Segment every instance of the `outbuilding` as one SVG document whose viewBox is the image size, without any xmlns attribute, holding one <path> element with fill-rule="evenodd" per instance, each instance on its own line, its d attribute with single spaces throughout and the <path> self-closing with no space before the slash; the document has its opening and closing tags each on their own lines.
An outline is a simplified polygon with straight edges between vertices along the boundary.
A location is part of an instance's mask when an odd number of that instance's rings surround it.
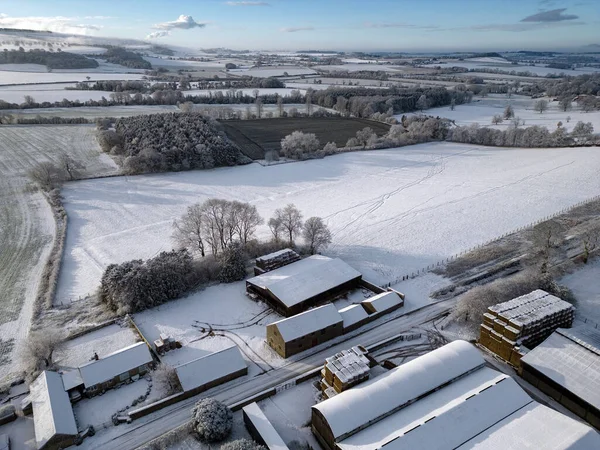
<svg viewBox="0 0 600 450">
<path fill-rule="evenodd" d="M 330 303 L 282 320 L 267 325 L 267 342 L 277 353 L 286 358 L 320 344 L 334 338 L 342 335 L 344 331 L 342 317 L 335 306 Z"/>
</svg>

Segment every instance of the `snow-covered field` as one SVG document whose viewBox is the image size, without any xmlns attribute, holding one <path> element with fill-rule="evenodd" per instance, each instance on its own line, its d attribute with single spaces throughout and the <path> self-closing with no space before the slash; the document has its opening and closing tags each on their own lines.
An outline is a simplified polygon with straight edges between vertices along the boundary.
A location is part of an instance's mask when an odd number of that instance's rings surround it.
<svg viewBox="0 0 600 450">
<path fill-rule="evenodd" d="M 108 174 L 116 171 L 116 165 L 107 155 L 101 154 L 94 138 L 94 127 L 87 126 L 1 126 L 0 131 L 0 231 L 0 312 L 0 382 L 5 375 L 20 369 L 20 361 L 12 356 L 21 354 L 24 340 L 27 335 L 33 310 L 33 301 L 36 295 L 42 271 L 54 239 L 55 223 L 50 208 L 41 193 L 32 191 L 27 182 L 26 172 L 39 162 L 55 161 L 64 151 L 85 165 L 87 174 Z"/>
<path fill-rule="evenodd" d="M 235 89 L 235 93 L 242 91 L 243 95 L 254 96 L 256 90 L 259 96 L 269 95 L 273 95 L 277 94 L 283 97 L 290 96 L 291 92 L 295 90 L 305 91 L 305 88 L 297 88 L 293 86 L 285 88 L 265 88 L 257 89 L 251 88 Z M 197 96 L 206 96 L 213 95 L 217 92 L 221 92 L 226 97 L 231 90 L 227 89 L 204 89 L 200 90 L 197 89 L 193 90 L 182 91 L 184 96 L 190 95 Z"/>
<path fill-rule="evenodd" d="M 389 150 L 349 153 L 323 159 L 265 167 L 256 164 L 212 170 L 83 181 L 68 184 L 63 191 L 70 222 L 57 299 L 61 301 L 74 300 L 94 291 L 106 265 L 136 258 L 147 258 L 171 247 L 172 221 L 183 213 L 188 205 L 213 197 L 234 199 L 254 203 L 263 217 L 269 218 L 277 208 L 293 202 L 309 217 L 316 215 L 325 219 L 333 234 L 333 243 L 326 253 L 341 257 L 375 283 L 384 283 L 462 251 L 597 194 L 600 188 L 600 153 L 594 148 L 559 149 L 526 149 L 492 148 L 446 143 L 434 143 Z M 269 232 L 265 225 L 257 231 L 260 238 L 269 238 Z"/>
<path fill-rule="evenodd" d="M 327 65 L 315 66 L 316 69 L 327 71 L 345 71 L 349 72 L 364 71 L 376 71 L 397 72 L 402 71 L 398 68 L 390 65 L 380 64 L 370 64 L 350 63 L 352 64 L 332 65 Z"/>
<path fill-rule="evenodd" d="M 295 66 L 287 66 L 283 65 L 281 66 L 267 66 L 258 68 L 244 69 L 233 69 L 229 70 L 229 73 L 261 78 L 285 76 L 286 72 L 289 76 L 310 75 L 317 73 L 310 68 Z"/>
<path fill-rule="evenodd" d="M 94 100 L 99 101 L 104 97 L 109 100 L 111 92 L 99 91 L 66 90 L 63 88 L 52 88 L 51 85 L 46 85 L 48 90 L 38 89 L 33 90 L 28 86 L 20 85 L 20 90 L 16 89 L 6 90 L 0 89 L 0 100 L 12 103 L 20 104 L 24 102 L 24 97 L 27 95 L 31 96 L 37 103 L 48 102 L 52 103 L 61 101 L 65 99 L 72 101 L 78 100 L 84 102 L 90 100 Z M 18 86 L 10 86 L 14 88 Z"/>
<path fill-rule="evenodd" d="M 441 66 L 442 68 L 451 67 L 463 67 L 470 70 L 487 69 L 497 69 L 502 71 L 529 72 L 537 76 L 544 77 L 550 74 L 554 74 L 558 75 L 562 73 L 573 76 L 585 74 L 598 73 L 600 69 L 588 67 L 583 67 L 570 70 L 550 68 L 542 65 L 537 66 L 525 65 L 515 65 L 491 61 L 484 61 L 468 60 L 460 61 L 448 61 L 444 64 L 438 63 L 426 64 L 421 67 L 432 67 Z"/>
<path fill-rule="evenodd" d="M 582 319 L 588 319 L 600 325 L 600 258 L 597 257 L 585 266 L 580 267 L 573 273 L 562 278 L 560 282 L 570 288 L 573 292 L 577 300 L 576 306 L 577 308 L 577 315 Z"/>
<path fill-rule="evenodd" d="M 507 105 L 512 105 L 516 116 L 526 121 L 524 127 L 536 125 L 547 127 L 551 131 L 556 129 L 558 122 L 562 122 L 563 127 L 570 132 L 578 121 L 591 122 L 596 132 L 600 132 L 600 110 L 587 113 L 582 111 L 574 104 L 572 110 L 565 112 L 559 109 L 558 102 L 550 102 L 548 110 L 541 114 L 534 110 L 535 99 L 520 97 L 507 98 L 506 96 L 492 96 L 494 97 L 475 98 L 472 103 L 457 105 L 453 112 L 448 106 L 429 109 L 424 112 L 428 115 L 444 117 L 455 120 L 457 125 L 468 125 L 476 123 L 482 126 L 499 129 L 507 129 L 510 125 L 510 119 L 497 125 L 492 124 L 492 118 L 496 115 L 502 116 L 503 112 Z M 395 117 L 400 118 L 402 114 Z M 566 120 L 570 116 L 570 121 Z"/>
</svg>

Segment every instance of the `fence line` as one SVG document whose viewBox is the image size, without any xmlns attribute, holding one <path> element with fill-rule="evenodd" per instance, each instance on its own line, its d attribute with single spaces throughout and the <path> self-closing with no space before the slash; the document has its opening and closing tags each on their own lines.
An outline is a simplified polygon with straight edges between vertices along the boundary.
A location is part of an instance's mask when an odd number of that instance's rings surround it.
<svg viewBox="0 0 600 450">
<path fill-rule="evenodd" d="M 440 260 L 429 265 L 406 274 L 382 285 L 385 289 L 404 281 L 409 280 L 430 272 L 436 268 L 443 266 L 465 254 L 486 246 L 498 240 L 525 230 L 532 229 L 539 224 L 547 221 L 562 215 L 569 211 L 595 201 L 600 200 L 600 195 L 598 195 L 577 203 L 568 207 L 564 208 L 553 214 L 541 218 L 535 221 L 505 233 L 500 236 L 489 240 L 483 243 L 478 244 L 466 250 L 461 251 L 444 259 Z"/>
</svg>

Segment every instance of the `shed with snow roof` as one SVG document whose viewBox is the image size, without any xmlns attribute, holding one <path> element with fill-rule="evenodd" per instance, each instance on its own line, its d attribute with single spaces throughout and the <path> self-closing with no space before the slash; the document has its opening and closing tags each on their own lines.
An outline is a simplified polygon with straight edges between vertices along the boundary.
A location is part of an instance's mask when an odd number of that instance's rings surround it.
<svg viewBox="0 0 600 450">
<path fill-rule="evenodd" d="M 245 425 L 251 436 L 258 442 L 270 450 L 288 450 L 287 446 L 273 426 L 257 404 L 258 403 L 252 403 L 242 408 Z"/>
<path fill-rule="evenodd" d="M 556 400 L 594 426 L 600 430 L 600 330 L 587 325 L 580 325 L 569 329 L 558 329 L 533 350 L 524 355 L 521 360 L 521 374 L 523 378 Z"/>
<path fill-rule="evenodd" d="M 228 348 L 205 356 L 181 365 L 174 367 L 181 385 L 184 391 L 196 394 L 239 377 L 247 374 L 248 370 L 247 365 L 238 347 L 234 346 Z"/>
<path fill-rule="evenodd" d="M 354 330 L 369 322 L 369 315 L 365 309 L 362 304 L 354 304 L 338 310 L 343 320 L 343 325 L 344 333 Z"/>
<path fill-rule="evenodd" d="M 55 372 L 43 371 L 30 386 L 30 395 L 32 402 L 34 426 L 37 448 L 44 449 L 66 448 L 74 444 L 78 431 L 70 401 L 68 395 L 63 386 L 61 375 Z"/>
<path fill-rule="evenodd" d="M 89 395 L 93 395 L 127 381 L 133 377 L 145 374 L 149 370 L 149 366 L 154 362 L 147 345 L 143 342 L 139 342 L 99 359 L 82 366 L 78 369 L 84 388 L 84 392 Z"/>
<path fill-rule="evenodd" d="M 391 291 L 387 291 L 366 299 L 361 302 L 364 308 L 370 315 L 374 314 L 379 315 L 385 314 L 395 310 L 403 306 L 404 302 L 398 293 Z"/>
<path fill-rule="evenodd" d="M 333 304 L 327 304 L 279 321 L 267 325 L 267 343 L 278 353 L 285 358 L 306 350 L 343 334 L 343 321 L 342 317 Z"/>
<path fill-rule="evenodd" d="M 331 300 L 350 291 L 358 286 L 362 278 L 360 273 L 338 258 L 333 259 L 320 255 L 314 255 L 309 257 L 254 277 L 247 280 L 246 285 L 247 292 L 252 295 L 257 295 L 285 317 L 289 317 L 304 311 L 308 308 Z"/>
<path fill-rule="evenodd" d="M 592 429 L 533 401 L 512 378 L 485 366 L 485 361 L 475 347 L 464 341 L 455 341 L 360 385 L 313 406 L 312 411 L 312 430 L 326 450 L 384 450 L 448 448 L 541 448 L 572 449 L 600 448 L 600 436 Z M 501 445 L 503 441 L 514 442 L 514 447 Z"/>
</svg>

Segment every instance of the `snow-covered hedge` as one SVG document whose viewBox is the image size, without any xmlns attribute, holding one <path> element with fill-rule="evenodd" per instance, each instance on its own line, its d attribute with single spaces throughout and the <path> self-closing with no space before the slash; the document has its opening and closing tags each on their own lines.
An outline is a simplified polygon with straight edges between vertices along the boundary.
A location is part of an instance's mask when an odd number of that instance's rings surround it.
<svg viewBox="0 0 600 450">
<path fill-rule="evenodd" d="M 231 410 L 222 403 L 212 398 L 206 398 L 198 401 L 192 411 L 192 418 L 194 429 L 200 439 L 209 442 L 219 442 L 226 438 L 231 432 L 233 421 L 233 416 Z"/>
</svg>

